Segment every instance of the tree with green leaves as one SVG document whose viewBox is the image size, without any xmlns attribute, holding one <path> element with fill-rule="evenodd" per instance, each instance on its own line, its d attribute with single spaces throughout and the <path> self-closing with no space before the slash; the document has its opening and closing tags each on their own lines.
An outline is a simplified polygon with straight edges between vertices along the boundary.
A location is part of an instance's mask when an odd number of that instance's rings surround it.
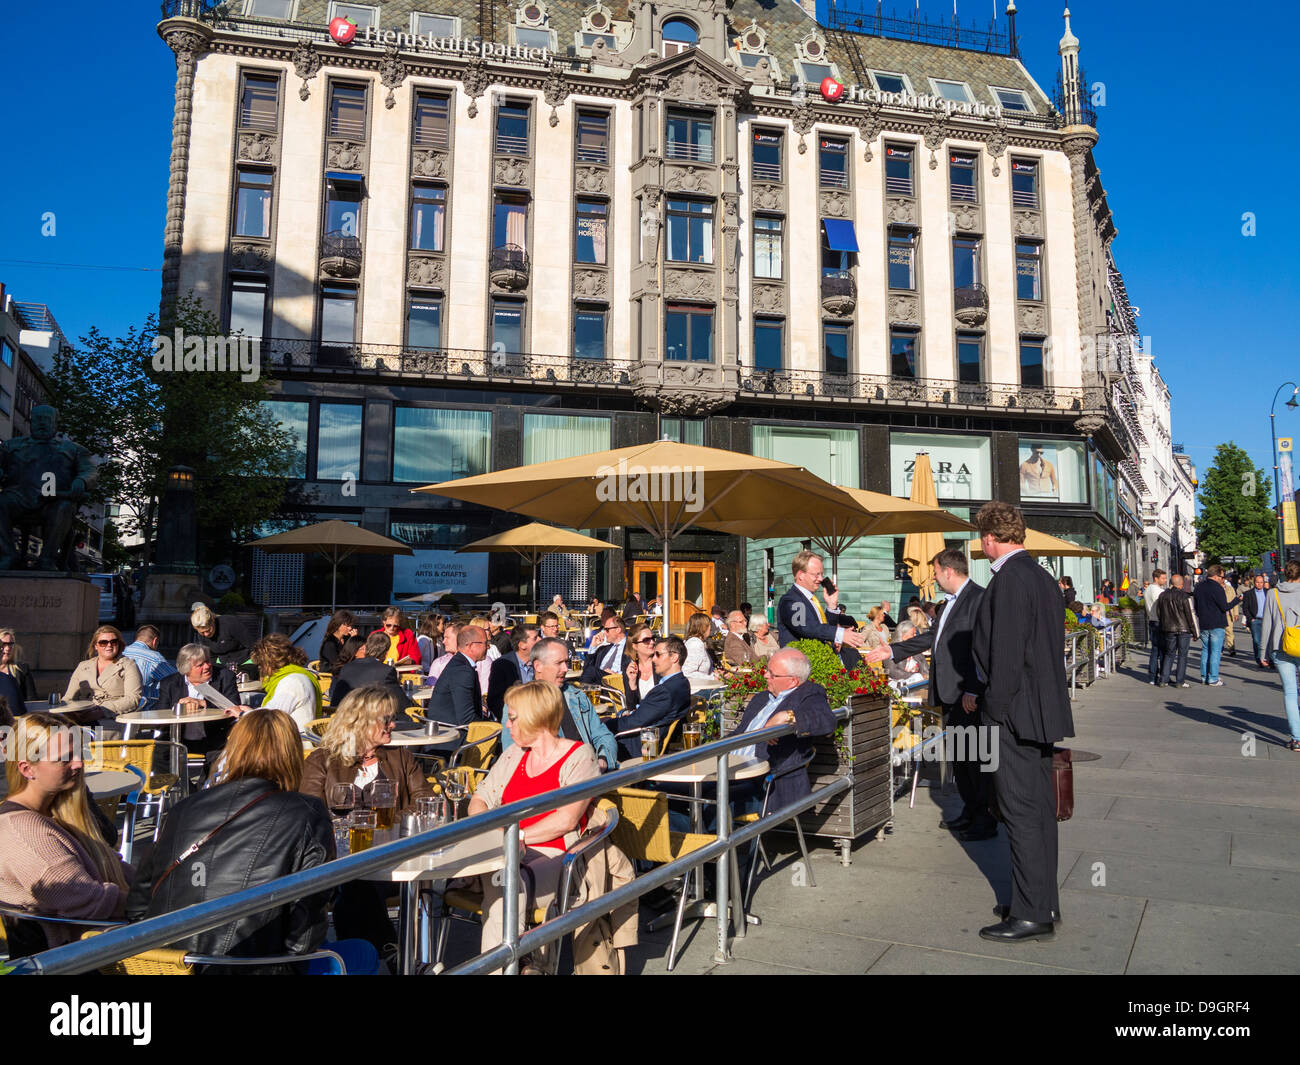
<svg viewBox="0 0 1300 1065">
<path fill-rule="evenodd" d="M 177 300 L 161 332 L 152 314 L 141 329 L 131 328 L 124 337 L 110 338 L 95 330 L 57 354 L 49 382 L 61 429 L 103 461 L 91 501 L 119 504 L 125 530 L 144 538 L 147 564 L 167 469 L 178 464 L 194 468 L 198 526 L 206 533 L 220 531 L 227 542 L 245 540 L 255 526 L 280 512 L 296 453 L 295 438 L 275 421 L 261 402 L 269 396 L 268 382 L 261 378 L 246 380 L 238 370 L 184 368 L 179 351 L 171 361 L 158 358 L 162 343 L 172 344 L 176 336 L 203 338 L 222 336 L 219 323 L 192 295 Z"/>
<path fill-rule="evenodd" d="M 1276 546 L 1277 536 L 1275 515 L 1271 503 L 1270 485 L 1263 470 L 1255 466 L 1245 451 L 1231 442 L 1218 445 L 1214 461 L 1201 480 L 1199 496 L 1202 511 L 1195 521 L 1199 549 L 1214 563 L 1226 556 L 1246 556 L 1251 567 L 1258 566 L 1265 552 Z"/>
</svg>

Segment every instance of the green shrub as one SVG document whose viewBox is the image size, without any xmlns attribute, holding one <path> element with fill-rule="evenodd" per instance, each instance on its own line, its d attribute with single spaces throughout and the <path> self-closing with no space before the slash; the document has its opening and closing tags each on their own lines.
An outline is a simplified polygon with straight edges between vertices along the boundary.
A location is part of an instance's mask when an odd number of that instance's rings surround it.
<svg viewBox="0 0 1300 1065">
<path fill-rule="evenodd" d="M 1118 606 L 1122 609 L 1136 610 L 1142 608 L 1136 600 L 1129 596 L 1122 596 L 1118 602 Z"/>
<path fill-rule="evenodd" d="M 246 601 L 242 595 L 237 591 L 231 590 L 224 594 L 217 604 L 217 612 L 219 613 L 245 607 Z"/>
</svg>

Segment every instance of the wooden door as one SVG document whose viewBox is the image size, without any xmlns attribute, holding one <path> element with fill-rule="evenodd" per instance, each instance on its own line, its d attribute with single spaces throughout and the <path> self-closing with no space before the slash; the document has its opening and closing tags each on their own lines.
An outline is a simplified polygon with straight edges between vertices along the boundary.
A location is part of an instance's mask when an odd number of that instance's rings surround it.
<svg viewBox="0 0 1300 1065">
<path fill-rule="evenodd" d="M 710 562 L 670 562 L 669 577 L 671 591 L 669 614 L 669 624 L 672 631 L 683 632 L 690 615 L 698 611 L 708 612 L 713 604 L 715 589 L 715 564 Z M 637 561 L 632 563 L 631 583 L 647 604 L 654 598 L 661 595 L 662 562 Z"/>
</svg>

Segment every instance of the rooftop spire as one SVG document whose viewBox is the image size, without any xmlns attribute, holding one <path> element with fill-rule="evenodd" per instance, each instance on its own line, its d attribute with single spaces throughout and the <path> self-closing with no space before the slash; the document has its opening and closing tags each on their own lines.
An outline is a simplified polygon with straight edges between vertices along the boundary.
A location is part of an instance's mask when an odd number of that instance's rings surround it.
<svg viewBox="0 0 1300 1065">
<path fill-rule="evenodd" d="M 1079 41 L 1073 34 L 1070 25 L 1070 12 L 1067 6 L 1064 12 L 1065 27 L 1065 31 L 1060 43 L 1060 54 L 1064 55 L 1068 51 L 1077 53 L 1079 46 Z"/>
</svg>

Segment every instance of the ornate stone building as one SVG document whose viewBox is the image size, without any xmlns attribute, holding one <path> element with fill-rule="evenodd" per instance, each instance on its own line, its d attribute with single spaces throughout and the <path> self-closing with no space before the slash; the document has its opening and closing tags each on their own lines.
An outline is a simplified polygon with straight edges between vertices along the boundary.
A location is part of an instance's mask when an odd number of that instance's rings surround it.
<svg viewBox="0 0 1300 1065">
<path fill-rule="evenodd" d="M 930 451 L 942 501 L 960 510 L 994 497 L 1023 502 L 1036 528 L 1079 536 L 1120 559 L 1116 472 L 1135 452 L 1115 371 L 1094 353 L 1108 342 L 1110 213 L 1091 150 L 1097 135 L 1067 16 L 1060 85 L 1050 99 L 1018 60 L 1012 3 L 1004 32 L 944 46 L 873 16 L 824 27 L 792 0 L 523 0 L 518 5 L 481 0 L 231 0 L 215 11 L 200 0 L 169 0 L 159 34 L 175 52 L 178 70 L 162 297 L 191 291 L 218 310 L 227 329 L 259 337 L 278 417 L 300 434 L 300 475 L 317 504 L 303 520 L 340 516 L 406 540 L 438 565 L 448 549 L 514 522 L 508 516 L 409 493 L 411 485 L 668 436 L 800 463 L 837 482 L 906 495 L 915 452 Z M 762 600 L 768 566 L 782 583 L 796 544 L 749 542 L 704 534 L 678 542 L 673 597 L 705 604 Z M 567 595 L 655 589 L 654 547 L 635 530 L 610 530 L 623 547 L 601 570 L 543 574 Z M 863 543 L 840 561 L 848 600 L 897 599 L 894 543 Z M 360 563 L 341 599 L 369 601 L 426 587 L 403 563 Z M 487 571 L 453 577 L 495 597 L 519 598 L 515 564 L 494 559 Z"/>
</svg>

